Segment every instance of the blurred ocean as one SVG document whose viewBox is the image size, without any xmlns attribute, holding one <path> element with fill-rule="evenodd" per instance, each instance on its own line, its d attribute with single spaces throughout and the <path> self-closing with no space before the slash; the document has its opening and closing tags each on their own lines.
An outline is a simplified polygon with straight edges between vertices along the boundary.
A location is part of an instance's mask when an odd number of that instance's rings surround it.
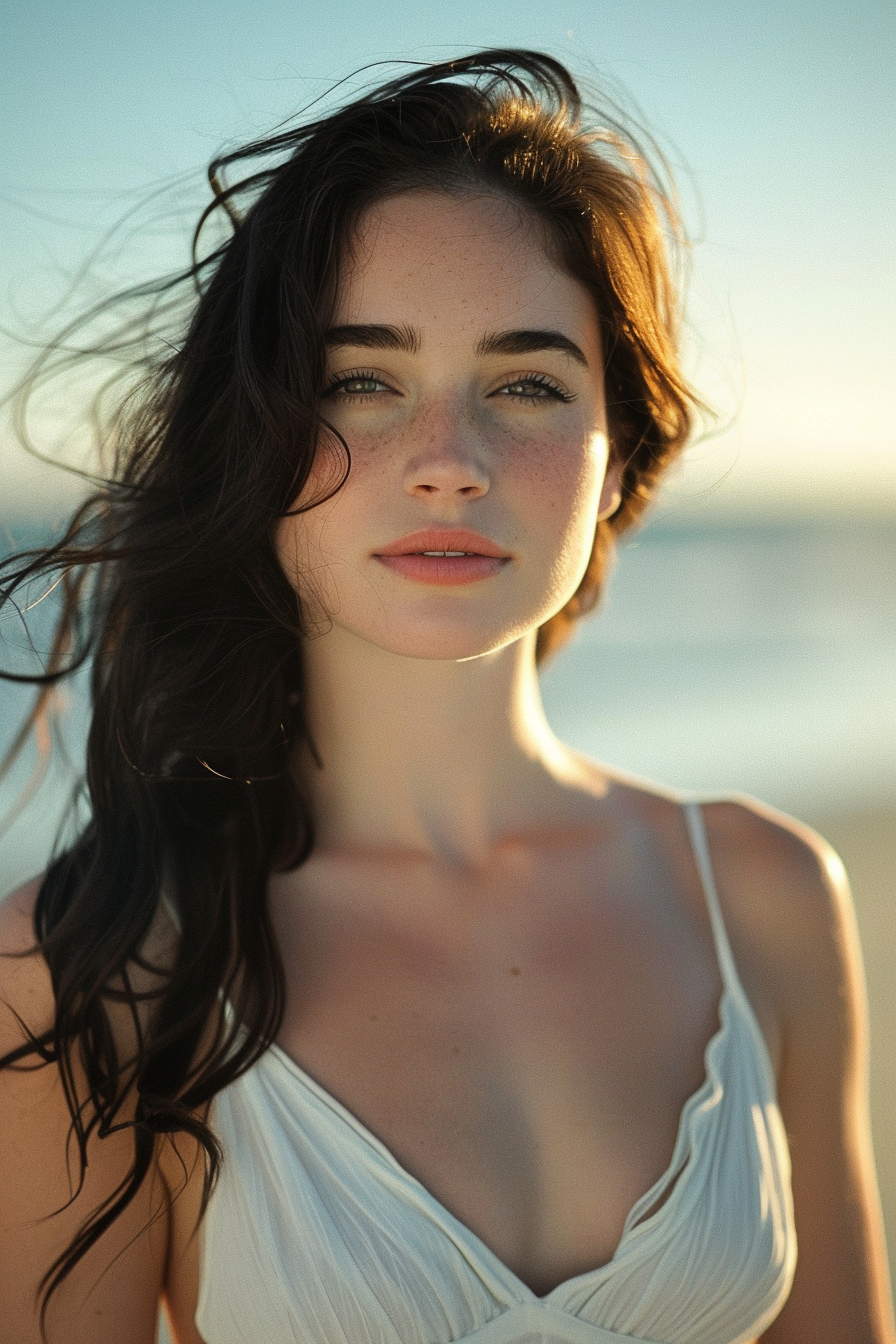
<svg viewBox="0 0 896 1344">
<path fill-rule="evenodd" d="M 815 815 L 896 805 L 896 521 L 849 518 L 701 524 L 657 520 L 623 547 L 601 612 L 582 627 L 574 642 L 544 673 L 547 714 L 560 737 L 589 754 L 648 778 L 707 794 L 746 792 L 791 812 Z M 42 867 L 81 749 L 87 714 L 82 682 L 63 694 L 68 704 L 61 720 L 71 764 L 55 763 L 38 792 L 0 838 L 0 887 L 5 887 Z M 10 741 L 30 692 L 0 682 L 0 748 Z M 26 655 L 22 623 L 10 612 L 0 618 L 0 657 L 21 667 Z M 0 789 L 0 817 L 14 808 L 35 760 L 32 751 Z M 29 616 L 38 646 L 44 643 L 55 600 L 52 596 Z M 8 528 L 19 546 L 41 534 L 36 524 Z"/>
<path fill-rule="evenodd" d="M 826 812 L 896 802 L 896 521 L 853 519 L 745 522 L 719 526 L 652 525 L 623 549 L 602 610 L 543 677 L 549 719 L 560 736 L 598 758 L 671 785 L 706 793 L 747 792 L 787 811 Z"/>
</svg>

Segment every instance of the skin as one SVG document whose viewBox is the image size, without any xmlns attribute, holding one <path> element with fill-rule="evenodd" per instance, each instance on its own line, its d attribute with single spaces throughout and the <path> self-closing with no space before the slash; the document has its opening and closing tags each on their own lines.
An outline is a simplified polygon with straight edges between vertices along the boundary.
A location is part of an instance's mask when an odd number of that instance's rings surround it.
<svg viewBox="0 0 896 1344">
<path fill-rule="evenodd" d="M 536 628 L 574 593 L 588 558 L 596 519 L 618 503 L 618 477 L 606 436 L 598 320 L 588 293 L 553 263 L 535 226 L 503 201 L 416 193 L 381 203 L 362 219 L 340 291 L 335 324 L 413 331 L 414 341 L 332 346 L 325 414 L 352 449 L 352 474 L 333 500 L 281 522 L 276 539 L 283 569 L 314 610 L 318 631 L 306 646 L 312 730 L 323 768 L 299 758 L 295 766 L 311 795 L 320 843 L 305 866 L 271 880 L 271 911 L 286 970 L 288 999 L 279 1043 L 381 1138 L 394 1155 L 538 1293 L 611 1258 L 629 1208 L 668 1166 L 682 1105 L 703 1079 L 703 1049 L 718 1025 L 719 974 L 703 895 L 677 801 L 582 758 L 553 738 L 541 709 L 534 663 Z M 703 809 L 721 902 L 739 971 L 768 1044 L 791 1148 L 800 1259 L 791 1299 L 764 1338 L 774 1344 L 894 1344 L 868 1131 L 865 1009 L 858 947 L 843 867 L 819 836 L 754 804 L 723 802 Z M 183 1186 L 169 1148 L 139 1209 L 72 1278 L 51 1318 L 51 1341 L 115 1341 L 125 1318 L 134 1344 L 153 1338 L 155 1302 L 164 1294 L 178 1344 L 194 1344 L 199 1268 L 196 1179 L 172 1203 L 167 1192 Z M 33 1222 L 67 1197 L 62 1140 L 67 1118 L 53 1073 L 0 1074 L 0 1133 L 11 1147 L 3 1263 L 10 1266 L 0 1318 L 15 1321 L 22 1344 L 38 1339 L 31 1303 L 37 1275 L 91 1201 L 113 1185 L 121 1154 L 108 1139 L 91 1153 L 91 1189 L 59 1220 Z M 508 557 L 488 578 L 449 587 L 409 579 L 379 558 L 391 540 L 430 526 L 473 528 Z M 38 1030 L 53 1010 L 45 968 L 33 955 L 3 969 L 2 995 Z M 35 884 L 10 897 L 0 915 L 0 947 L 27 948 Z M 515 330 L 558 332 L 579 349 L 501 353 L 487 337 Z M 325 485 L 337 460 L 325 440 L 310 491 Z M 0 1021 L 0 1050 L 21 1038 L 13 1017 Z M 161 954 L 171 933 L 160 919 L 151 936 Z M 113 1272 L 96 1279 L 120 1248 Z"/>
</svg>

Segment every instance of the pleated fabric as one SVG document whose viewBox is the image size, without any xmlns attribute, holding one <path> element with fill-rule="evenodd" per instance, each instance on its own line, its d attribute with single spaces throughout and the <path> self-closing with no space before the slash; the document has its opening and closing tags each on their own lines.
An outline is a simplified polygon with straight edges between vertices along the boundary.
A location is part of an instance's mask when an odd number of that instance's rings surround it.
<svg viewBox="0 0 896 1344">
<path fill-rule="evenodd" d="M 201 1286 L 196 1325 L 207 1344 L 493 1344 L 746 1344 L 768 1327 L 788 1296 L 796 1259 L 788 1150 L 764 1038 L 737 975 L 716 895 L 699 806 L 686 804 L 688 823 L 709 906 L 723 984 L 718 1029 L 705 1051 L 705 1080 L 683 1107 L 672 1159 L 665 1173 L 631 1210 L 613 1258 L 605 1265 L 575 1277 L 540 1299 L 472 1232 L 431 1195 L 357 1119 L 276 1046 L 214 1100 L 213 1123 L 226 1157 L 204 1223 Z"/>
</svg>

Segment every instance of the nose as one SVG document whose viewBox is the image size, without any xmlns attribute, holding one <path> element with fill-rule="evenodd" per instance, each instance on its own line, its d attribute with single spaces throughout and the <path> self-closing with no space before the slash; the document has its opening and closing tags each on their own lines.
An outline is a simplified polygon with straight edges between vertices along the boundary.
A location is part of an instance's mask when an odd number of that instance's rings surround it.
<svg viewBox="0 0 896 1344">
<path fill-rule="evenodd" d="M 465 421 L 464 414 L 445 411 L 430 414 L 428 424 L 416 426 L 419 436 L 405 468 L 405 490 L 416 498 L 475 499 L 486 494 L 490 485 L 489 475 L 482 457 L 474 426 Z"/>
</svg>

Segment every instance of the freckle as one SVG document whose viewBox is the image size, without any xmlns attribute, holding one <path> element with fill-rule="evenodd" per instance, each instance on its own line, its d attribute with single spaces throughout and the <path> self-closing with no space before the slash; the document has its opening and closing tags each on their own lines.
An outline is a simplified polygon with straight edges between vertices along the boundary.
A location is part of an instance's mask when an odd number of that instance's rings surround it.
<svg viewBox="0 0 896 1344">
<path fill-rule="evenodd" d="M 520 968 L 517 966 L 511 966 L 509 969 L 511 975 L 516 976 L 520 975 Z"/>
<path fill-rule="evenodd" d="M 377 1021 L 378 1019 L 378 1015 L 374 1013 L 375 1014 L 371 1014 L 369 1020 L 372 1021 Z"/>
<path fill-rule="evenodd" d="M 459 1047 L 455 1046 L 453 1047 L 452 1048 L 452 1054 L 456 1056 L 457 1055 L 459 1054 Z"/>
</svg>

